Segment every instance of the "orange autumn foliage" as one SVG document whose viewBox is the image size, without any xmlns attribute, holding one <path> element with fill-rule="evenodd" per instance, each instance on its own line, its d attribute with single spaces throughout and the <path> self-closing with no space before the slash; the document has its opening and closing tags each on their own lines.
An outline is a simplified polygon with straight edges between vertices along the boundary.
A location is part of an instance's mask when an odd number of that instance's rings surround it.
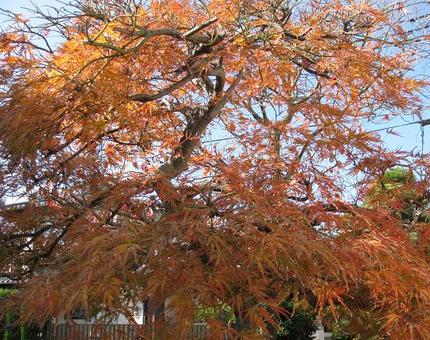
<svg viewBox="0 0 430 340">
<path fill-rule="evenodd" d="M 215 317 L 208 321 L 213 336 L 250 337 L 264 336 L 284 300 L 293 297 L 323 313 L 337 313 L 339 305 L 352 314 L 359 307 L 359 292 L 363 292 L 382 323 L 381 334 L 395 339 L 430 339 L 430 278 L 428 238 L 422 239 L 420 248 L 412 242 L 401 221 L 387 206 L 367 207 L 361 203 L 378 178 L 396 164 L 406 164 L 421 176 L 413 185 L 422 202 L 429 198 L 429 156 L 387 150 L 377 133 L 367 133 L 365 123 L 383 115 L 389 119 L 421 111 L 420 93 L 427 85 L 409 73 L 428 42 L 401 8 L 361 0 L 341 1 L 212 0 L 106 1 L 77 1 L 57 12 L 57 17 L 39 12 L 45 22 L 36 27 L 20 17 L 0 36 L 0 193 L 5 204 L 12 198 L 25 198 L 29 204 L 18 210 L 2 209 L 0 231 L 0 274 L 21 280 L 22 288 L 12 303 L 22 306 L 24 321 L 41 323 L 79 307 L 87 311 L 121 312 L 131 318 L 133 305 L 148 298 L 158 302 L 168 299 L 176 320 L 172 326 L 177 338 L 185 337 L 201 306 L 214 309 L 226 306 L 235 313 L 236 322 L 225 323 Z M 430 225 L 421 223 L 418 228 L 427 236 Z"/>
</svg>

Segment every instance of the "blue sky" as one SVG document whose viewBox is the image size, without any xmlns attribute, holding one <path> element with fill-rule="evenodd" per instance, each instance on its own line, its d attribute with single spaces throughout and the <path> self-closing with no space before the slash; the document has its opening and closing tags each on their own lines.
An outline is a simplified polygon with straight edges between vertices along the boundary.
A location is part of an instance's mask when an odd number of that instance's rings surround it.
<svg viewBox="0 0 430 340">
<path fill-rule="evenodd" d="M 414 148 L 417 150 L 421 150 L 422 139 L 421 134 L 422 130 L 419 124 L 416 124 L 397 128 L 393 130 L 398 136 L 393 135 L 383 131 L 381 132 L 386 146 L 391 149 L 395 149 L 410 150 Z M 6 9 L 15 12 L 25 13 L 27 11 L 22 7 L 32 7 L 30 0 L 0 0 L 0 8 Z M 412 118 L 408 117 L 400 118 L 381 125 L 366 124 L 371 130 L 375 129 L 402 124 L 406 121 L 410 122 Z M 422 63 L 416 70 L 417 74 L 430 80 L 430 61 Z M 424 151 L 428 153 L 430 150 L 430 125 L 424 128 Z M 33 0 L 34 3 L 41 7 L 44 6 L 52 6 L 59 5 L 58 0 Z M 425 107 L 429 107 L 430 103 L 430 98 L 423 101 Z M 425 111 L 424 118 L 430 118 L 430 112 L 427 108 Z"/>
<path fill-rule="evenodd" d="M 24 7 L 32 7 L 30 1 L 28 0 L 0 0 L 0 7 L 4 9 L 21 12 L 25 11 L 21 8 Z M 58 4 L 58 0 L 33 0 L 33 3 L 37 4 L 38 6 L 49 5 L 54 5 Z"/>
</svg>

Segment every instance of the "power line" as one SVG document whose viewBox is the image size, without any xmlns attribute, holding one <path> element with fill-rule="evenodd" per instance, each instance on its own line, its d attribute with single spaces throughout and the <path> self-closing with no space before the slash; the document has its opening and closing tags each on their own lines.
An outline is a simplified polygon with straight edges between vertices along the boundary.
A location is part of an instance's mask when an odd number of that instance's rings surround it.
<svg viewBox="0 0 430 340">
<path fill-rule="evenodd" d="M 366 131 L 365 133 L 371 133 L 375 132 L 384 131 L 401 127 L 418 124 L 423 128 L 428 125 L 430 125 L 430 117 L 429 119 L 425 119 L 418 121 L 414 122 L 410 122 L 397 125 L 380 128 Z M 226 138 L 221 138 L 217 139 L 209 140 L 202 141 L 202 143 L 213 143 L 231 140 L 237 139 L 237 137 L 224 137 Z"/>
<path fill-rule="evenodd" d="M 365 132 L 369 133 L 387 130 L 402 127 L 412 125 L 420 124 L 422 128 L 423 127 L 429 125 L 430 125 L 430 119 L 424 119 L 424 120 L 413 122 L 406 123 L 398 125 L 381 128 L 376 129 L 367 131 Z"/>
<path fill-rule="evenodd" d="M 209 140 L 202 141 L 202 143 L 212 143 L 224 141 L 236 139 L 236 137 L 226 137 L 224 138 Z"/>
</svg>

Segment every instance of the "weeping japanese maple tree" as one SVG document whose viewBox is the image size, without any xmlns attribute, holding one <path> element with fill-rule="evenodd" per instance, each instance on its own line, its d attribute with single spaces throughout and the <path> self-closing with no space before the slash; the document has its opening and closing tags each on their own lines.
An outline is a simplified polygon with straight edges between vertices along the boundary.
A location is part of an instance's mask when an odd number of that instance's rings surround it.
<svg viewBox="0 0 430 340">
<path fill-rule="evenodd" d="M 378 317 L 381 335 L 403 338 L 430 338 L 430 316 L 429 223 L 411 219 L 420 242 L 411 241 L 410 231 L 395 211 L 404 201 L 384 205 L 365 205 L 365 198 L 388 168 L 407 165 L 416 179 L 409 184 L 422 210 L 428 209 L 429 158 L 424 153 L 389 151 L 377 132 L 370 132 L 374 122 L 421 115 L 423 104 L 420 99 L 426 85 L 413 69 L 427 53 L 427 16 L 415 14 L 430 12 L 429 4 L 417 2 L 282 0 L 161 0 L 157 1 L 105 0 L 76 0 L 67 5 L 33 9 L 38 18 L 34 23 L 20 15 L 4 12 L 11 20 L 0 37 L 0 140 L 2 208 L 0 230 L 0 275 L 19 280 L 21 288 L 12 303 L 20 306 L 24 321 L 41 323 L 80 308 L 90 314 L 102 310 L 107 314 L 123 313 L 133 322 L 133 306 L 146 299 L 165 304 L 171 334 L 178 338 L 187 336 L 201 309 L 213 311 L 206 317 L 212 336 L 246 337 L 261 336 L 276 325 L 277 315 L 286 315 L 281 304 L 288 298 L 321 313 L 355 313 L 364 298 Z M 27 203 L 13 210 L 7 204 L 18 199 Z M 230 313 L 229 322 L 221 317 L 222 311 Z"/>
</svg>

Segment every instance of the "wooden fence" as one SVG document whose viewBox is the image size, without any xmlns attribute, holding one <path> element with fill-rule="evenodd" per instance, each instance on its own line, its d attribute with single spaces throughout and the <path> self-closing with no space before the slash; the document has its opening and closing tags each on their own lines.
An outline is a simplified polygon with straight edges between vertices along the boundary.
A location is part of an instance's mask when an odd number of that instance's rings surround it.
<svg viewBox="0 0 430 340">
<path fill-rule="evenodd" d="M 156 340 L 170 338 L 176 338 L 174 334 L 166 335 L 166 331 L 163 331 L 149 324 L 144 326 L 129 324 L 87 324 L 65 323 L 59 324 L 49 324 L 47 330 L 47 340 L 128 340 L 141 339 Z M 192 332 L 188 338 L 191 340 L 202 340 L 207 338 L 208 332 L 206 324 L 202 323 L 199 323 L 194 325 Z"/>
</svg>

